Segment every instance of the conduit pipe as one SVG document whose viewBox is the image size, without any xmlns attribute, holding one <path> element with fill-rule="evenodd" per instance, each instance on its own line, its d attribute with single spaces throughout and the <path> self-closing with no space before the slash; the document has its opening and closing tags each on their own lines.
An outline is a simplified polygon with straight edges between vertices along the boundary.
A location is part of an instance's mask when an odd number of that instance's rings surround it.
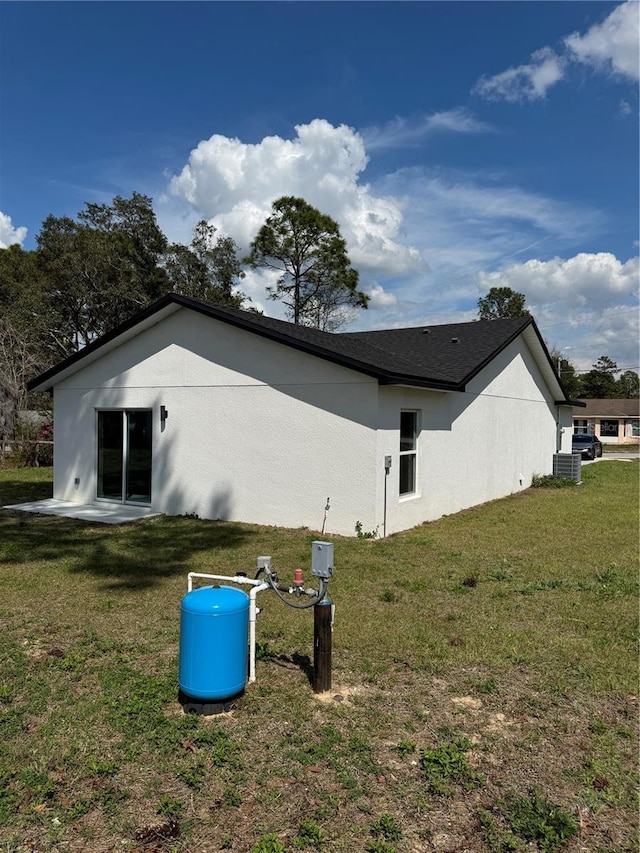
<svg viewBox="0 0 640 853">
<path fill-rule="evenodd" d="M 193 578 L 199 578 L 222 581 L 253 586 L 249 594 L 250 603 L 249 613 L 249 682 L 252 683 L 256 681 L 255 668 L 256 626 L 256 617 L 259 610 L 256 605 L 256 599 L 258 592 L 271 588 L 270 584 L 258 579 L 252 579 L 244 575 L 236 575 L 232 577 L 222 575 L 193 572 L 188 572 L 187 581 L 188 593 L 193 590 Z"/>
</svg>

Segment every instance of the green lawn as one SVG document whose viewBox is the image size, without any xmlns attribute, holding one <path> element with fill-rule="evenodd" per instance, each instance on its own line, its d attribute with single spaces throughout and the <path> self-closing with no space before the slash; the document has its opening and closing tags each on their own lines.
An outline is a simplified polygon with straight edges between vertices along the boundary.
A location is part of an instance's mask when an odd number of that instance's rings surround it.
<svg viewBox="0 0 640 853">
<path fill-rule="evenodd" d="M 211 719 L 183 715 L 177 700 L 178 614 L 188 571 L 253 572 L 257 555 L 272 554 L 274 566 L 287 580 L 300 565 L 308 576 L 310 544 L 318 532 L 163 517 L 117 527 L 0 510 L 0 850 L 4 853 L 51 851 L 232 851 L 266 853 L 313 850 L 385 853 L 419 851 L 591 851 L 601 853 L 637 852 L 638 654 L 638 461 L 607 461 L 584 468 L 582 486 L 562 489 L 536 488 L 383 540 L 335 539 L 333 690 L 329 697 L 314 697 L 309 680 L 314 616 L 286 608 L 269 592 L 259 597 L 257 682 L 249 686 L 231 714 Z M 51 496 L 48 470 L 0 470 L 0 505 Z"/>
</svg>

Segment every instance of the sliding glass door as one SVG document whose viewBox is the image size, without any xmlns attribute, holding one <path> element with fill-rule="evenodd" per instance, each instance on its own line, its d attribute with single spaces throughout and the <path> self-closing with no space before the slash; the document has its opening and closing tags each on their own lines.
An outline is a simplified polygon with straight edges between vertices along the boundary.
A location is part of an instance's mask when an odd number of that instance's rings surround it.
<svg viewBox="0 0 640 853">
<path fill-rule="evenodd" d="M 124 460 L 123 437 L 123 411 L 98 411 L 98 480 L 97 497 L 112 500 L 123 501 L 123 464 Z"/>
<path fill-rule="evenodd" d="M 152 410 L 97 411 L 97 431 L 98 435 L 97 448 L 97 498 L 102 499 L 130 503 L 151 504 L 152 426 Z"/>
<path fill-rule="evenodd" d="M 127 430 L 125 478 L 125 501 L 130 502 L 151 504 L 151 473 L 152 451 L 152 422 L 150 410 L 134 410 L 126 412 Z"/>
</svg>

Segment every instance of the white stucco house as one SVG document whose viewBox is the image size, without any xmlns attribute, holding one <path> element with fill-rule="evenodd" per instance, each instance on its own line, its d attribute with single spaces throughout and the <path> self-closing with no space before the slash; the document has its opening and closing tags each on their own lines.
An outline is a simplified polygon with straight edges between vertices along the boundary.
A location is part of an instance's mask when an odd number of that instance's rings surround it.
<svg viewBox="0 0 640 853">
<path fill-rule="evenodd" d="M 325 533 L 354 535 L 356 522 L 382 536 L 527 488 L 533 475 L 551 473 L 554 452 L 571 452 L 572 409 L 532 317 L 369 332 L 329 333 L 169 294 L 135 317 L 31 382 L 30 390 L 54 392 L 54 498 L 81 504 L 101 502 L 146 505 L 158 512 L 320 530 L 329 498 Z"/>
</svg>

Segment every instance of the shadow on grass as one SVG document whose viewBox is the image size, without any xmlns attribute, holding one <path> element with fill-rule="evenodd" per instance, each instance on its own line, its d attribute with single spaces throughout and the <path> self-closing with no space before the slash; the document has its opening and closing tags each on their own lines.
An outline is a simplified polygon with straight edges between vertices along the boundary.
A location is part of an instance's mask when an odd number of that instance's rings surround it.
<svg viewBox="0 0 640 853">
<path fill-rule="evenodd" d="M 309 656 L 295 652 L 290 655 L 280 654 L 273 658 L 274 663 L 287 669 L 296 668 L 300 670 L 305 675 L 311 686 L 314 684 L 314 674 L 313 665 Z"/>
<path fill-rule="evenodd" d="M 239 524 L 175 517 L 158 517 L 121 525 L 107 525 L 46 515 L 35 515 L 0 509 L 0 562 L 10 565 L 29 563 L 62 563 L 69 574 L 89 574 L 102 580 L 105 589 L 143 590 L 156 586 L 165 579 L 184 574 L 188 560 L 195 553 L 212 550 L 233 550 L 258 534 Z M 24 489 L 18 499 L 24 499 Z"/>
<path fill-rule="evenodd" d="M 24 479 L 13 480 L 5 479 L 3 475 L 9 473 L 0 468 L 0 507 L 4 505 L 29 502 L 49 499 L 53 496 L 52 469 L 23 469 Z"/>
<path fill-rule="evenodd" d="M 0 509 L 0 562 L 9 565 L 55 562 L 70 574 L 88 574 L 102 580 L 104 589 L 142 590 L 156 586 L 165 579 L 184 574 L 190 557 L 198 552 L 207 551 L 234 550 L 258 534 L 248 526 L 224 521 L 209 521 L 181 516 L 160 516 L 120 525 L 108 525 L 87 521 Z M 51 471 L 35 469 L 16 472 L 0 471 L 0 506 L 48 498 L 52 495 Z"/>
</svg>

